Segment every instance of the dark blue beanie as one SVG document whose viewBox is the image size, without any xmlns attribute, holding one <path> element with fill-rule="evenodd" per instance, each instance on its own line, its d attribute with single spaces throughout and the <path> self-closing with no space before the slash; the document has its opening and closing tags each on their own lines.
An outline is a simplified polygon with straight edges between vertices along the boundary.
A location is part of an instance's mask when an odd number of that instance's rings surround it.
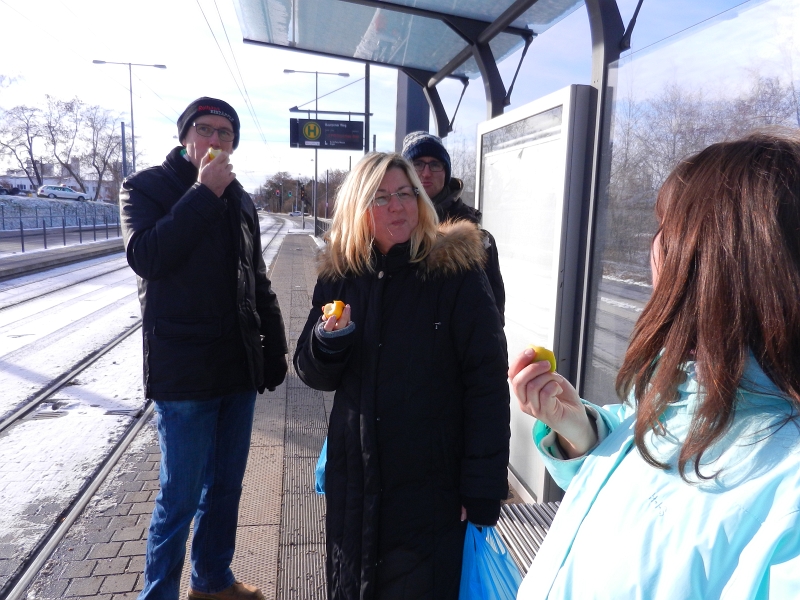
<svg viewBox="0 0 800 600">
<path fill-rule="evenodd" d="M 403 157 L 412 162 L 421 157 L 429 157 L 437 159 L 444 164 L 445 180 L 444 185 L 448 186 L 451 176 L 451 159 L 440 138 L 425 131 L 416 131 L 409 134 L 404 138 L 402 152 Z"/>
<path fill-rule="evenodd" d="M 238 147 L 240 138 L 240 123 L 238 115 L 231 105 L 221 100 L 208 97 L 201 97 L 192 102 L 179 117 L 177 124 L 179 134 L 178 138 L 182 145 L 188 130 L 192 125 L 197 117 L 204 115 L 215 115 L 225 117 L 231 122 L 234 133 L 233 148 L 234 150 Z"/>
</svg>

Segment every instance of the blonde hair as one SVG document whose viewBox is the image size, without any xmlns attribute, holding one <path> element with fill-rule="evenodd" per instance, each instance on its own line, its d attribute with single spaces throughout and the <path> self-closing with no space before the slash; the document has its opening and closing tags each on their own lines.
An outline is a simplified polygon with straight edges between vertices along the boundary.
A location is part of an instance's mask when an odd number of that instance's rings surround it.
<svg viewBox="0 0 800 600">
<path fill-rule="evenodd" d="M 373 270 L 372 260 L 374 236 L 374 223 L 372 214 L 373 198 L 387 172 L 391 169 L 401 169 L 417 191 L 418 224 L 411 234 L 410 245 L 411 262 L 420 262 L 428 255 L 437 237 L 438 219 L 434 206 L 424 190 L 412 165 L 401 154 L 373 152 L 365 156 L 349 174 L 337 193 L 334 213 L 331 226 L 325 237 L 327 244 L 325 251 L 328 255 L 329 264 L 337 275 L 362 274 Z"/>
</svg>

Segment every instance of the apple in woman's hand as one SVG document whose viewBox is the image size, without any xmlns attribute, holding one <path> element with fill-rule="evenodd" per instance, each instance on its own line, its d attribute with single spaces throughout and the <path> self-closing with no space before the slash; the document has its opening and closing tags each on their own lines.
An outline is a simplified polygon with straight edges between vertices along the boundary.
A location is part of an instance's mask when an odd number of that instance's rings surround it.
<svg viewBox="0 0 800 600">
<path fill-rule="evenodd" d="M 337 321 L 341 318 L 343 311 L 345 307 L 345 303 L 339 300 L 335 300 L 332 302 L 327 304 L 322 307 L 323 317 L 323 321 L 325 321 L 332 316 L 336 317 Z"/>
<path fill-rule="evenodd" d="M 547 361 L 550 363 L 550 372 L 554 372 L 556 370 L 557 364 L 554 352 L 542 346 L 531 345 L 527 346 L 535 352 L 534 357 L 532 362 Z"/>
</svg>

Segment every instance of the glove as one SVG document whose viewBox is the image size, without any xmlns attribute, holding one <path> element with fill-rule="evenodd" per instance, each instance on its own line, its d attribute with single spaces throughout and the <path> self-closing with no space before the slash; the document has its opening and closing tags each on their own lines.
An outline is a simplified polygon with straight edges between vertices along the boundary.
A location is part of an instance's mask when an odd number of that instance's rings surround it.
<svg viewBox="0 0 800 600">
<path fill-rule="evenodd" d="M 263 384 L 258 390 L 260 394 L 266 389 L 273 392 L 284 380 L 288 370 L 287 358 L 285 354 L 279 355 L 264 355 L 263 364 Z"/>
<path fill-rule="evenodd" d="M 462 497 L 462 504 L 467 512 L 467 519 L 476 526 L 495 526 L 500 516 L 501 508 L 501 500 L 497 499 Z"/>
</svg>

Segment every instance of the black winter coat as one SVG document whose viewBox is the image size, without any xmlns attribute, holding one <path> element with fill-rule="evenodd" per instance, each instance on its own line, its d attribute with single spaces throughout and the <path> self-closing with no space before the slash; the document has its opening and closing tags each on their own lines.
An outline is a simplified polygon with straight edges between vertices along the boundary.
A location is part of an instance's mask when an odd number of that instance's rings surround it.
<svg viewBox="0 0 800 600">
<path fill-rule="evenodd" d="M 374 273 L 336 279 L 325 262 L 325 253 L 307 322 L 298 342 L 294 363 L 298 374 L 311 388 L 336 391 L 329 425 L 326 476 L 327 573 L 329 600 L 379 599 L 457 600 L 465 530 L 459 514 L 465 497 L 490 500 L 497 505 L 506 498 L 510 431 L 506 341 L 487 279 L 480 266 L 485 255 L 477 227 L 464 222 L 444 226 L 437 245 L 423 263 L 410 264 L 407 244 L 397 245 L 385 256 L 376 253 Z M 336 298 L 350 304 L 354 326 L 347 349 L 333 355 L 322 350 L 314 331 L 322 306 Z"/>
<path fill-rule="evenodd" d="M 459 178 L 451 177 L 449 182 L 436 197 L 432 199 L 438 217 L 441 222 L 449 221 L 464 220 L 480 225 L 482 216 L 480 211 L 465 204 L 461 199 L 463 188 L 463 183 Z M 489 231 L 483 230 L 483 241 L 487 256 L 484 267 L 492 289 L 494 297 L 501 319 L 504 324 L 505 290 L 499 264 L 499 258 L 495 240 Z"/>
<path fill-rule="evenodd" d="M 283 321 L 276 297 L 270 286 L 261 252 L 259 221 L 252 200 L 237 181 L 232 182 L 220 199 L 205 185 L 196 183 L 198 170 L 182 156 L 180 146 L 171 151 L 162 165 L 141 171 L 123 182 L 120 198 L 121 221 L 127 260 L 137 277 L 143 322 L 144 384 L 147 397 L 162 400 L 203 399 L 264 387 L 264 356 L 284 355 L 287 351 Z"/>
</svg>

